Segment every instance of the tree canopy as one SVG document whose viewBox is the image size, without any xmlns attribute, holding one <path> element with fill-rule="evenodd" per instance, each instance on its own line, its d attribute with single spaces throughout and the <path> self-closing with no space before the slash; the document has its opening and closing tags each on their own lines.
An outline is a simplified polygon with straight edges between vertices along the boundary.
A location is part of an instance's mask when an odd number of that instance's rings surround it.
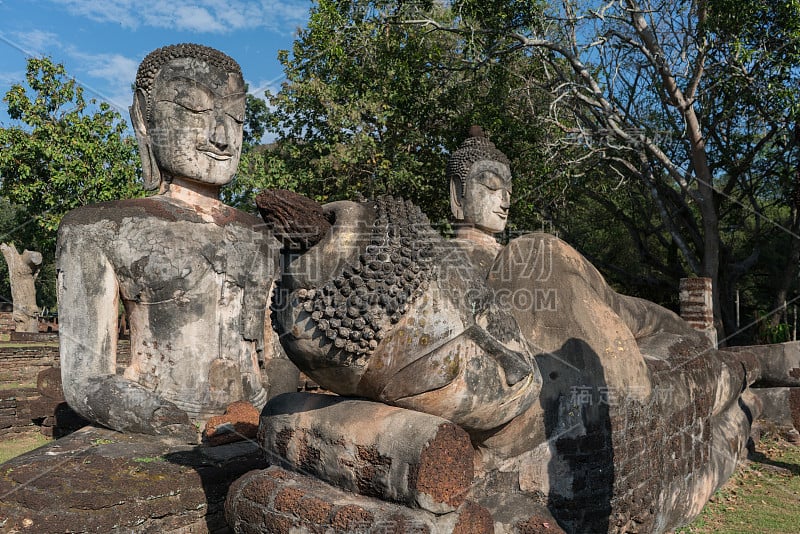
<svg viewBox="0 0 800 534">
<path fill-rule="evenodd" d="M 9 117 L 14 121 L 12 125 L 0 128 L 0 194 L 3 203 L 2 242 L 14 242 L 20 250 L 27 248 L 41 252 L 46 260 L 38 281 L 40 302 L 49 306 L 55 305 L 55 278 L 54 259 L 56 230 L 64 213 L 85 204 L 142 195 L 137 179 L 141 169 L 135 140 L 128 133 L 123 118 L 106 103 L 85 99 L 82 86 L 68 76 L 63 66 L 52 62 L 49 58 L 30 58 L 27 64 L 26 84 L 14 84 L 4 97 Z"/>
<path fill-rule="evenodd" d="M 759 310 L 777 310 L 778 304 L 796 297 L 800 225 L 798 213 L 798 53 L 800 10 L 796 1 L 773 3 L 728 0 L 591 2 L 522 0 L 427 2 L 319 0 L 312 9 L 308 27 L 299 34 L 292 50 L 281 53 L 287 79 L 279 93 L 268 96 L 271 107 L 265 117 L 277 142 L 244 160 L 247 186 L 280 184 L 323 200 L 392 193 L 416 200 L 435 221 L 447 215 L 447 195 L 442 173 L 448 153 L 460 143 L 470 123 L 480 124 L 512 159 L 515 185 L 511 232 L 538 229 L 546 220 L 598 265 L 620 289 L 676 307 L 678 278 L 708 275 L 715 284 L 715 314 L 722 337 L 736 334 L 734 300 L 739 289 L 748 319 Z"/>
<path fill-rule="evenodd" d="M 758 0 L 626 0 L 621 2 L 558 0 L 470 0 L 403 2 L 384 0 L 320 0 L 313 5 L 307 27 L 300 31 L 291 51 L 279 53 L 287 78 L 279 91 L 263 99 L 248 95 L 244 150 L 236 180 L 222 191 L 224 201 L 252 210 L 254 194 L 266 187 L 291 189 L 322 201 L 392 194 L 415 200 L 435 222 L 448 218 L 445 160 L 473 124 L 479 124 L 511 159 L 515 180 L 509 233 L 531 231 L 550 224 L 598 266 L 620 290 L 675 307 L 679 277 L 707 276 L 713 279 L 715 314 L 723 338 L 737 335 L 735 295 L 741 293 L 745 325 L 756 315 L 778 323 L 782 302 L 797 302 L 800 250 L 800 0 L 765 2 Z M 16 84 L 4 99 L 16 126 L 0 129 L 0 194 L 34 220 L 39 239 L 50 242 L 62 213 L 81 204 L 140 194 L 135 182 L 139 161 L 121 118 L 106 105 L 85 101 L 80 87 L 47 58 L 30 60 L 26 86 Z"/>
<path fill-rule="evenodd" d="M 128 133 L 126 124 L 120 115 L 106 103 L 85 100 L 83 88 L 67 75 L 63 66 L 52 62 L 49 58 L 30 58 L 27 65 L 26 85 L 14 84 L 4 97 L 9 117 L 17 123 L 0 129 L 0 193 L 11 202 L 23 208 L 41 230 L 40 237 L 44 242 L 52 242 L 61 217 L 70 209 L 91 203 L 141 195 L 138 183 L 139 161 L 135 141 Z"/>
<path fill-rule="evenodd" d="M 507 149 L 513 142 L 520 198 L 536 194 L 529 176 L 548 173 L 541 146 L 548 132 L 538 117 L 547 104 L 545 97 L 527 82 L 541 68 L 520 54 L 499 63 L 490 62 L 473 69 L 465 59 L 474 54 L 462 46 L 467 42 L 456 34 L 432 33 L 426 29 L 396 24 L 394 20 L 404 12 L 404 5 L 390 2 L 322 0 L 312 8 L 308 27 L 300 32 L 292 50 L 279 53 L 287 79 L 279 93 L 268 95 L 271 106 L 268 116 L 271 131 L 278 135 L 274 145 L 263 151 L 264 163 L 253 168 L 271 169 L 262 184 L 280 183 L 322 201 L 385 194 L 401 195 L 420 204 L 434 221 L 444 219 L 449 211 L 444 170 L 448 152 L 461 144 L 471 124 L 480 124 L 500 149 Z M 435 15 L 451 20 L 457 15 L 438 3 L 429 2 L 428 7 Z M 253 160 L 245 156 L 243 163 L 250 166 Z M 238 179 L 246 178 L 252 171 L 244 171 Z"/>
<path fill-rule="evenodd" d="M 564 165 L 575 201 L 592 205 L 625 226 L 640 259 L 658 272 L 674 276 L 707 276 L 713 279 L 715 314 L 721 334 L 737 332 L 733 303 L 736 287 L 752 287 L 756 274 L 770 269 L 762 250 L 784 244 L 776 267 L 784 275 L 767 284 L 775 299 L 767 307 L 772 310 L 791 291 L 797 292 L 798 212 L 796 201 L 796 136 L 798 85 L 797 53 L 800 10 L 798 2 L 731 2 L 723 0 L 670 1 L 656 0 L 613 2 L 550 1 L 537 17 L 518 18 L 514 0 L 485 3 L 461 0 L 451 2 L 452 9 L 465 14 L 480 9 L 484 18 L 447 20 L 421 10 L 402 18 L 401 23 L 463 37 L 478 54 L 472 62 L 477 66 L 526 51 L 531 61 L 543 64 L 546 76 L 532 81 L 549 89 L 554 101 L 547 119 L 565 135 L 556 137 L 552 150 L 571 159 Z M 592 224 L 574 220 L 575 211 L 552 210 L 565 228 L 589 228 Z M 764 305 L 764 295 L 747 294 L 754 306 Z M 590 239 L 605 232 L 588 232 Z"/>
</svg>

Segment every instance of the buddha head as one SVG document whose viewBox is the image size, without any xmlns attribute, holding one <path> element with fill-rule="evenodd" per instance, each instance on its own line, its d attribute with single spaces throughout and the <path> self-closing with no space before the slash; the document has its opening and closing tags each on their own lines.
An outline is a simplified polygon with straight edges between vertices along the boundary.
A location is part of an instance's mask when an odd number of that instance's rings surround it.
<svg viewBox="0 0 800 534">
<path fill-rule="evenodd" d="M 502 232 L 505 228 L 507 221 L 512 185 L 508 158 L 494 146 L 477 125 L 470 128 L 470 135 L 450 157 L 447 167 L 447 176 L 450 182 L 450 198 L 452 215 L 457 223 L 469 225 L 490 234 Z"/>
<path fill-rule="evenodd" d="M 237 168 L 241 149 L 246 95 L 245 86 L 240 67 L 233 59 L 214 49 L 196 44 L 178 44 L 157 49 L 146 56 L 139 68 L 136 79 L 134 101 L 130 109 L 132 121 L 142 157 L 145 188 L 152 190 L 175 179 L 217 187 L 230 182 Z"/>
</svg>

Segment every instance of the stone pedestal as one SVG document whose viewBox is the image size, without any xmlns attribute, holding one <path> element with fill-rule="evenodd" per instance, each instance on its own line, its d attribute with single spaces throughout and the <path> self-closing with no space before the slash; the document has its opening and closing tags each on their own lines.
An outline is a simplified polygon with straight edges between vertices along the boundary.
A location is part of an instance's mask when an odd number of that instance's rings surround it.
<svg viewBox="0 0 800 534">
<path fill-rule="evenodd" d="M 254 442 L 240 442 L 218 447 L 199 448 L 149 436 L 119 433 L 95 427 L 86 427 L 66 437 L 0 465 L 0 530 L 4 532 L 68 532 L 219 533 L 229 532 L 223 511 L 223 504 L 231 483 L 248 471 L 267 467 Z"/>
</svg>

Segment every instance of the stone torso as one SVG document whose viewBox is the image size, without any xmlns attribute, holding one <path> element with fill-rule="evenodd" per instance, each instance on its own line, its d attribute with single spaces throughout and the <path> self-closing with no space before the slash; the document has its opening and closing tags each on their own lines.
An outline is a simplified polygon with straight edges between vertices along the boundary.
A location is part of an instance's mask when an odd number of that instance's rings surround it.
<svg viewBox="0 0 800 534">
<path fill-rule="evenodd" d="M 131 363 L 124 375 L 186 411 L 192 418 L 201 419 L 222 411 L 231 401 L 246 400 L 257 406 L 262 406 L 267 397 L 261 383 L 258 359 L 263 348 L 265 311 L 270 282 L 275 272 L 275 241 L 259 229 L 259 221 L 224 205 L 208 217 L 199 216 L 189 205 L 162 196 L 89 206 L 70 215 L 64 230 L 66 241 L 78 240 L 87 253 L 102 255 L 115 275 L 131 329 Z"/>
</svg>

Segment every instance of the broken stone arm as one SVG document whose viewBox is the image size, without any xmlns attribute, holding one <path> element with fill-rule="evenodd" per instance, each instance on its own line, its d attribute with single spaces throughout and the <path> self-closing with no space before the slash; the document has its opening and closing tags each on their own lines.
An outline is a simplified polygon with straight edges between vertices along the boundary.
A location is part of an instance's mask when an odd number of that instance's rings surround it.
<svg viewBox="0 0 800 534">
<path fill-rule="evenodd" d="M 119 294 L 118 282 L 113 267 L 102 252 L 84 243 L 79 246 L 70 240 L 68 231 L 59 241 L 58 266 L 58 292 L 59 310 L 71 310 L 62 314 L 60 325 L 60 350 L 63 388 L 66 400 L 72 408 L 89 420 L 119 431 L 171 435 L 192 441 L 196 440 L 196 432 L 186 413 L 153 392 L 116 374 L 117 329 Z"/>
</svg>

